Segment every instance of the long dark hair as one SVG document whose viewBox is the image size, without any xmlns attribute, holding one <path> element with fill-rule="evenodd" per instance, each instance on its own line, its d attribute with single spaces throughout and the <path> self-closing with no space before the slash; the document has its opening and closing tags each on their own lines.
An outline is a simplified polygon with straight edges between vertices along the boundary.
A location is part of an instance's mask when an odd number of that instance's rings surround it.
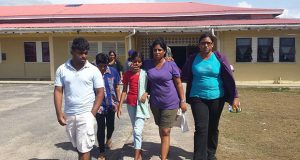
<svg viewBox="0 0 300 160">
<path fill-rule="evenodd" d="M 201 35 L 198 41 L 198 43 L 200 43 L 202 39 L 209 37 L 214 44 L 216 39 L 217 38 L 214 38 L 216 37 L 209 33 L 205 33 Z"/>
<path fill-rule="evenodd" d="M 142 62 L 142 66 L 139 68 L 143 69 L 144 67 L 144 62 L 143 64 L 144 60 L 144 55 L 140 52 L 135 52 L 131 55 L 130 59 L 131 57 L 130 61 L 132 62 L 135 58 L 140 58 Z"/>
<path fill-rule="evenodd" d="M 167 51 L 167 45 L 164 40 L 163 38 L 158 38 L 156 39 L 155 39 L 150 47 L 150 58 L 153 59 L 153 49 L 156 45 L 160 45 L 165 52 Z M 163 55 L 166 56 L 166 55 L 167 54 Z"/>
<path fill-rule="evenodd" d="M 117 56 L 115 52 L 116 51 L 110 50 L 108 53 L 109 56 L 112 52 L 114 55 L 116 59 L 117 57 Z"/>
<path fill-rule="evenodd" d="M 144 55 L 142 53 L 138 52 L 134 52 L 131 56 L 130 59 L 131 57 L 130 61 L 132 61 L 136 58 L 140 58 L 142 61 L 143 63 L 144 59 Z"/>
</svg>

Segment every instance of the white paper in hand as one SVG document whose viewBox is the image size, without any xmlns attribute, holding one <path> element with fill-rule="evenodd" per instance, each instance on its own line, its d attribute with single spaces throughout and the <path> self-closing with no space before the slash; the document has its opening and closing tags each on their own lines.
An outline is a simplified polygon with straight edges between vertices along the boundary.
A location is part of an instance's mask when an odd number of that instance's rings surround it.
<svg viewBox="0 0 300 160">
<path fill-rule="evenodd" d="M 181 109 L 178 109 L 175 123 L 174 122 L 174 126 L 179 127 L 180 127 L 182 132 L 186 132 L 189 131 L 187 120 L 185 113 L 183 113 Z"/>
</svg>

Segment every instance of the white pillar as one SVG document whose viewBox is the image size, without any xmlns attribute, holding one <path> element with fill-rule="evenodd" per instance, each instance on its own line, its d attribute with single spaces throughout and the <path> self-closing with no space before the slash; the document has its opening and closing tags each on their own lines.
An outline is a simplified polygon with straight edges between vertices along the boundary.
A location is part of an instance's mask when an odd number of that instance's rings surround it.
<svg viewBox="0 0 300 160">
<path fill-rule="evenodd" d="M 53 39 L 53 35 L 49 35 L 49 46 L 50 62 L 50 73 L 51 81 L 54 81 L 55 79 L 55 72 L 54 57 L 54 48 Z"/>
<path fill-rule="evenodd" d="M 0 63 L 2 63 L 2 55 L 1 42 L 0 45 Z"/>
<path fill-rule="evenodd" d="M 273 56 L 274 60 L 273 63 L 279 63 L 279 52 L 280 42 L 279 37 L 274 37 L 273 46 L 274 51 Z"/>
<path fill-rule="evenodd" d="M 217 50 L 220 51 L 221 51 L 221 44 L 220 35 L 220 31 L 216 33 L 217 45 Z"/>
<path fill-rule="evenodd" d="M 257 61 L 257 56 L 258 58 L 257 53 L 258 55 L 257 51 L 257 47 L 258 43 L 257 45 L 258 41 L 257 43 L 257 37 L 252 37 L 252 63 L 256 63 Z"/>
</svg>

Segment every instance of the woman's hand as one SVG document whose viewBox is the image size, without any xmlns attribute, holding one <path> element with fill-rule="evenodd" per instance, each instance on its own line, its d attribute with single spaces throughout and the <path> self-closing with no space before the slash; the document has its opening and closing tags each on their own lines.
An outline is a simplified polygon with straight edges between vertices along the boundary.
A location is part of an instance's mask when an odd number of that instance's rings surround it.
<svg viewBox="0 0 300 160">
<path fill-rule="evenodd" d="M 169 62 L 169 61 L 173 61 L 175 60 L 171 57 L 165 57 L 164 59 Z"/>
<path fill-rule="evenodd" d="M 238 98 L 234 98 L 234 100 L 232 104 L 233 109 L 236 110 L 239 108 L 240 108 L 240 103 Z"/>
<path fill-rule="evenodd" d="M 187 104 L 184 102 L 180 102 L 180 107 L 182 111 L 182 112 L 186 112 L 187 110 Z"/>
<path fill-rule="evenodd" d="M 117 111 L 117 116 L 120 120 L 120 117 L 122 113 L 122 107 L 119 107 Z"/>
<path fill-rule="evenodd" d="M 143 103 L 145 103 L 147 98 L 148 94 L 146 91 L 141 97 L 140 101 Z"/>
</svg>

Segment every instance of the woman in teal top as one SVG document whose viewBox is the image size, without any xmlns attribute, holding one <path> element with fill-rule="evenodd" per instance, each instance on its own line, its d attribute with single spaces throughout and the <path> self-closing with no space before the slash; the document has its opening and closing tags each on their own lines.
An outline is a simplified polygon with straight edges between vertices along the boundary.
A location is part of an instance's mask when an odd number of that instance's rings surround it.
<svg viewBox="0 0 300 160">
<path fill-rule="evenodd" d="M 220 67 L 221 67 L 220 63 L 214 54 L 210 54 L 212 55 L 206 59 L 204 59 L 198 54 L 195 59 L 192 66 L 192 71 L 194 76 L 193 78 L 192 85 L 193 87 L 191 88 L 190 97 L 197 97 L 209 100 L 216 99 L 224 96 L 224 92 L 222 80 L 220 76 Z M 198 91 L 201 90 L 201 92 Z"/>
<path fill-rule="evenodd" d="M 194 144 L 194 160 L 215 160 L 217 156 L 215 156 L 218 143 L 218 134 L 219 132 L 218 127 L 220 118 L 225 101 L 229 103 L 235 108 L 239 107 L 239 101 L 237 97 L 237 93 L 235 83 L 231 72 L 228 68 L 229 65 L 225 57 L 218 52 L 214 52 L 212 51 L 214 44 L 214 37 L 208 34 L 204 34 L 199 38 L 199 42 L 198 46 L 201 51 L 196 55 L 192 55 L 186 63 L 182 71 L 183 82 L 184 81 L 188 82 L 187 87 L 186 96 L 188 101 L 191 105 L 193 115 L 195 123 Z"/>
</svg>

